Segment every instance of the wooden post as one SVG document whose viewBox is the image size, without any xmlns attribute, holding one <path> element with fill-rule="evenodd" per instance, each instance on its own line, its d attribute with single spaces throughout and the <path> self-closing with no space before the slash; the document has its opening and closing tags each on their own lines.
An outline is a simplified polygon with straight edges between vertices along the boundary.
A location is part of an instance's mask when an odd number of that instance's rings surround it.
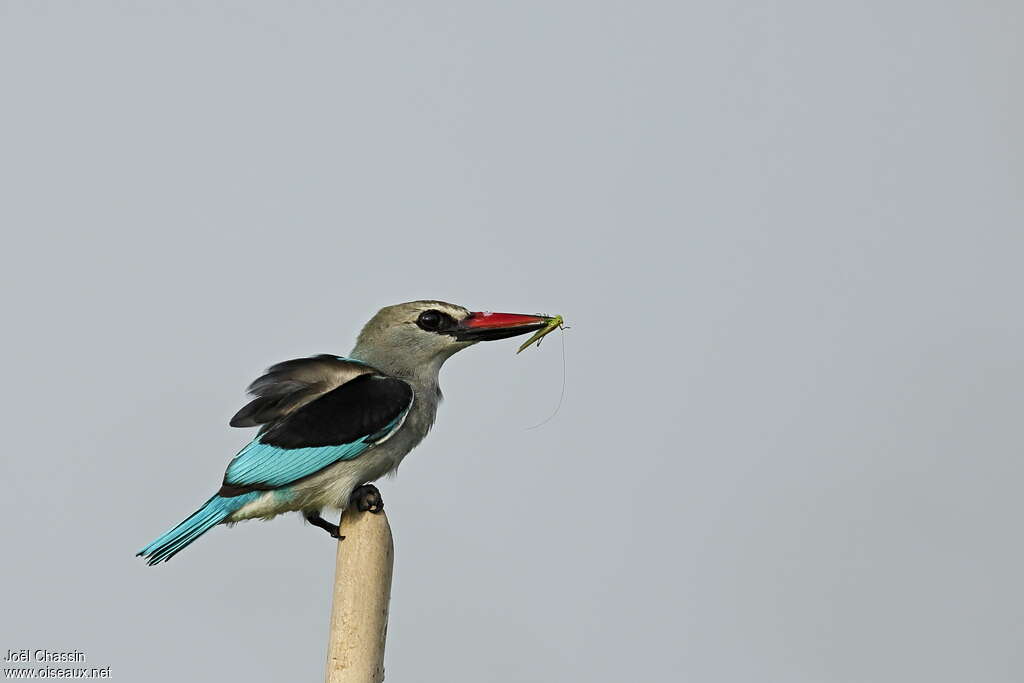
<svg viewBox="0 0 1024 683">
<path fill-rule="evenodd" d="M 326 683 L 379 683 L 384 680 L 384 655 L 393 567 L 394 546 L 390 527 L 385 513 L 359 512 L 353 504 L 341 515 L 340 534 L 346 538 L 338 542 L 326 670 Z"/>
</svg>

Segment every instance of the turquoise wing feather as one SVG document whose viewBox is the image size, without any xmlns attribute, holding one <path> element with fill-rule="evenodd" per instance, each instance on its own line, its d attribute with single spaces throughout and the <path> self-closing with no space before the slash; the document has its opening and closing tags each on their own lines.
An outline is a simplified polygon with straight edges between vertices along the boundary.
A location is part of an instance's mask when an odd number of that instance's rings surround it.
<svg viewBox="0 0 1024 683">
<path fill-rule="evenodd" d="M 336 462 L 354 459 L 366 451 L 374 442 L 368 436 L 351 443 L 339 445 L 289 449 L 264 443 L 258 438 L 249 443 L 231 462 L 225 475 L 224 483 L 233 486 L 256 486 L 260 488 L 275 488 L 287 485 L 306 477 Z M 385 435 L 397 426 L 400 420 L 396 419 L 391 424 Z"/>
</svg>

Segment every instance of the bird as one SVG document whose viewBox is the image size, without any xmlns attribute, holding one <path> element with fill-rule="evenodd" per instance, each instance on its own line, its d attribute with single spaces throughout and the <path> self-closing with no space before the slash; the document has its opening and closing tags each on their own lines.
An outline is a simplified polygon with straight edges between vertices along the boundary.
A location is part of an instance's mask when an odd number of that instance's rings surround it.
<svg viewBox="0 0 1024 683">
<path fill-rule="evenodd" d="M 341 539 L 338 526 L 322 518 L 324 508 L 343 510 L 353 504 L 361 511 L 380 512 L 383 508 L 382 496 L 372 482 L 395 470 L 406 455 L 422 441 L 433 425 L 442 396 L 439 384 L 439 370 L 450 356 L 481 341 L 501 340 L 541 330 L 552 320 L 550 316 L 483 312 L 436 300 L 420 300 L 383 307 L 364 325 L 349 356 L 326 354 L 284 361 L 270 367 L 247 388 L 253 398 L 232 417 L 229 426 L 242 428 L 259 427 L 257 434 L 229 462 L 219 490 L 190 516 L 137 552 L 151 566 L 167 561 L 217 525 L 296 512 L 334 538 Z"/>
</svg>

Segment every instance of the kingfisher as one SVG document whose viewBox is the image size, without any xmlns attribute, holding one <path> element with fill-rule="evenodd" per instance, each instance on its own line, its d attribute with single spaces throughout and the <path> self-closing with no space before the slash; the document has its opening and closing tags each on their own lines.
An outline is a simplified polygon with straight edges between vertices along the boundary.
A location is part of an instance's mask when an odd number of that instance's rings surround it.
<svg viewBox="0 0 1024 683">
<path fill-rule="evenodd" d="M 219 490 L 189 517 L 136 553 L 152 565 L 167 561 L 213 527 L 255 518 L 270 519 L 285 512 L 299 512 L 309 523 L 340 539 L 338 526 L 322 518 L 324 508 L 342 509 L 354 504 L 361 511 L 379 512 L 384 508 L 379 490 L 370 483 L 396 469 L 404 457 L 423 440 L 433 425 L 440 400 L 439 371 L 446 359 L 477 342 L 505 339 L 540 330 L 554 320 L 549 316 L 469 311 L 464 307 L 440 301 L 421 300 L 384 307 L 365 324 L 349 356 L 326 354 L 276 363 L 247 388 L 253 398 L 230 419 L 231 427 L 260 427 L 256 436 L 230 461 Z"/>
</svg>

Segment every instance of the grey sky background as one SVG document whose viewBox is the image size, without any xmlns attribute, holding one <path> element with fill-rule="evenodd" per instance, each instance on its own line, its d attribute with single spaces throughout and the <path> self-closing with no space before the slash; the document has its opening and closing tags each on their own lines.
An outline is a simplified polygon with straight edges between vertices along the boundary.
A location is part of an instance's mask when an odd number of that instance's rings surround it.
<svg viewBox="0 0 1024 683">
<path fill-rule="evenodd" d="M 447 398 L 433 433 L 381 487 L 398 544 L 387 662 L 388 681 L 1012 682 L 1024 679 L 1021 418 L 1024 340 L 1022 6 L 1019 2 L 474 2 L 0 3 L 0 226 L 4 308 L 3 589 L 0 648 L 77 648 L 120 681 L 308 681 L 322 678 L 334 548 L 322 533 L 288 517 L 215 530 L 169 564 L 151 570 L 131 555 L 204 501 L 249 433 L 227 427 L 249 381 L 271 362 L 350 348 L 361 324 L 382 304 L 438 297 L 481 310 L 564 313 L 567 391 L 560 413 L 538 430 L 558 402 L 563 361 L 557 336 L 517 358 L 514 340 L 478 346 L 452 358 L 441 376 Z"/>
</svg>

